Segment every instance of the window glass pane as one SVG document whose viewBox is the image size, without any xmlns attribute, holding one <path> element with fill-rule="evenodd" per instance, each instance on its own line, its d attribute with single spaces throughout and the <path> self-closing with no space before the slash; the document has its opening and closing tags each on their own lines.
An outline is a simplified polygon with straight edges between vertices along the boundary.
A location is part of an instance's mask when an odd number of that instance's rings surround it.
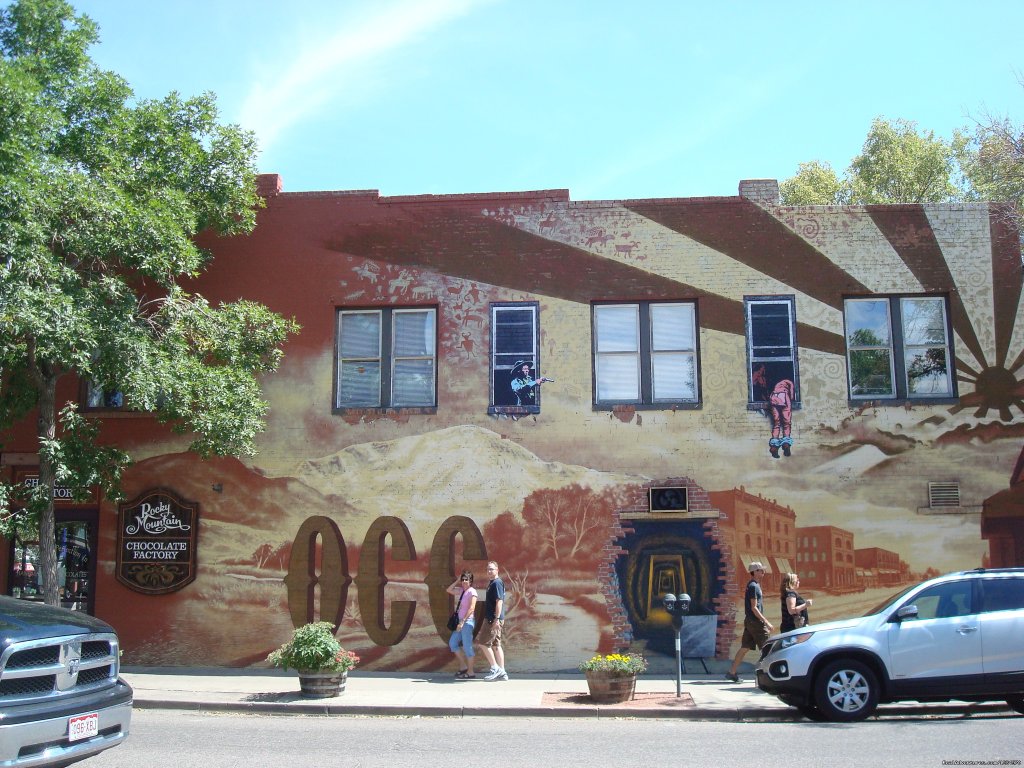
<svg viewBox="0 0 1024 768">
<path fill-rule="evenodd" d="M 949 374 L 947 355 L 947 338 L 944 300 L 937 298 L 914 297 L 901 299 L 900 305 L 903 327 L 905 367 L 908 395 L 940 396 L 952 394 L 952 384 Z"/>
<path fill-rule="evenodd" d="M 691 350 L 695 348 L 694 337 L 694 318 L 693 305 L 654 304 L 650 307 L 652 328 L 651 332 L 652 340 L 652 351 L 675 350 Z"/>
<path fill-rule="evenodd" d="M 788 303 L 750 303 L 750 329 L 752 350 L 755 357 L 777 357 L 792 356 L 792 346 L 790 334 L 791 328 Z"/>
<path fill-rule="evenodd" d="M 421 356 L 432 356 L 434 351 L 435 336 L 434 327 L 434 311 L 416 311 L 412 312 L 396 311 L 393 316 L 394 328 L 394 353 L 396 357 Z"/>
<path fill-rule="evenodd" d="M 529 308 L 495 307 L 495 319 L 501 324 L 507 324 L 532 325 L 534 317 L 534 313 L 531 307 Z"/>
<path fill-rule="evenodd" d="M 875 396 L 895 396 L 891 342 L 892 338 L 888 299 L 873 299 L 869 300 L 848 300 L 845 305 L 845 312 L 850 376 L 851 396 L 855 398 Z"/>
<path fill-rule="evenodd" d="M 497 354 L 506 353 L 512 355 L 526 356 L 533 357 L 534 326 L 532 320 L 526 324 L 508 324 L 502 323 L 495 327 L 495 347 Z"/>
<path fill-rule="evenodd" d="M 512 356 L 509 365 L 517 359 L 528 357 L 532 360 L 535 356 L 535 315 L 532 308 L 511 308 L 495 307 L 493 311 L 494 325 L 494 348 L 496 354 L 507 354 Z"/>
<path fill-rule="evenodd" d="M 971 614 L 971 586 L 969 581 L 951 582 L 934 586 L 922 592 L 909 603 L 918 607 L 918 620 L 950 618 Z"/>
<path fill-rule="evenodd" d="M 638 307 L 634 305 L 622 306 L 599 306 L 595 308 L 596 341 L 598 352 L 636 352 L 639 348 L 639 326 Z"/>
<path fill-rule="evenodd" d="M 638 358 L 634 355 L 600 355 L 598 359 L 597 380 L 597 396 L 599 401 L 635 401 L 639 399 L 639 379 Z"/>
<path fill-rule="evenodd" d="M 115 409 L 123 407 L 123 393 L 117 390 L 105 390 L 97 386 L 90 381 L 88 385 L 87 398 L 87 406 L 91 408 L 106 408 Z"/>
<path fill-rule="evenodd" d="M 861 397 L 875 395 L 893 395 L 893 384 L 891 358 L 888 350 L 850 350 L 849 357 L 851 389 L 853 397 Z"/>
<path fill-rule="evenodd" d="M 397 407 L 404 406 L 430 406 L 434 404 L 434 369 L 433 360 L 396 360 L 393 373 L 392 386 L 393 392 L 392 405 Z"/>
<path fill-rule="evenodd" d="M 509 359 L 505 368 L 495 368 L 492 372 L 492 377 L 493 405 L 498 406 L 513 406 L 518 404 L 519 400 L 511 385 L 512 376 L 510 370 L 511 364 L 515 362 L 515 359 Z"/>
<path fill-rule="evenodd" d="M 845 306 L 848 341 L 850 347 L 870 347 L 891 346 L 891 333 L 889 317 L 889 302 L 885 299 L 877 300 L 862 300 L 848 301 Z"/>
<path fill-rule="evenodd" d="M 928 395 L 946 395 L 951 394 L 951 384 L 949 379 L 945 347 L 925 349 L 907 349 L 905 353 L 908 392 L 911 396 L 915 394 Z"/>
<path fill-rule="evenodd" d="M 381 318 L 380 313 L 342 313 L 339 348 L 339 353 L 342 358 L 379 358 L 380 352 Z"/>
<path fill-rule="evenodd" d="M 1014 578 L 1000 578 L 998 579 L 987 579 L 982 582 L 983 598 L 983 611 L 988 612 L 1008 610 L 1019 610 L 1024 609 L 1024 579 Z"/>
<path fill-rule="evenodd" d="M 944 300 L 936 298 L 905 298 L 900 301 L 903 324 L 904 341 L 907 346 L 924 345 L 946 345 L 946 328 L 944 308 Z"/>
<path fill-rule="evenodd" d="M 793 360 L 752 361 L 750 379 L 752 399 L 753 402 L 766 402 L 776 384 L 784 380 L 792 381 L 796 386 L 796 379 L 795 366 Z M 794 400 L 799 400 L 799 392 L 794 392 Z"/>
<path fill-rule="evenodd" d="M 380 365 L 379 361 L 349 362 L 341 361 L 339 368 L 338 407 L 375 407 L 380 405 Z"/>
<path fill-rule="evenodd" d="M 677 400 L 696 400 L 696 371 L 693 355 L 680 353 L 660 353 L 652 357 L 653 393 L 654 401 Z"/>
</svg>

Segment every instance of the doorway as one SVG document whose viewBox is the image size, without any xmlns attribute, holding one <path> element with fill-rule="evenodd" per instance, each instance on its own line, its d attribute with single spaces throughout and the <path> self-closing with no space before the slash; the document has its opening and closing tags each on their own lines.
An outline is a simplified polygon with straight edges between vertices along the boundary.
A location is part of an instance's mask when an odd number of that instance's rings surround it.
<svg viewBox="0 0 1024 768">
<path fill-rule="evenodd" d="M 96 562 L 98 527 L 98 512 L 94 510 L 55 510 L 55 535 L 57 551 L 57 580 L 61 607 L 90 614 L 94 613 Z M 25 539 L 16 534 L 11 543 L 10 571 L 8 580 L 10 596 L 20 599 L 42 602 L 41 566 L 38 540 Z"/>
</svg>

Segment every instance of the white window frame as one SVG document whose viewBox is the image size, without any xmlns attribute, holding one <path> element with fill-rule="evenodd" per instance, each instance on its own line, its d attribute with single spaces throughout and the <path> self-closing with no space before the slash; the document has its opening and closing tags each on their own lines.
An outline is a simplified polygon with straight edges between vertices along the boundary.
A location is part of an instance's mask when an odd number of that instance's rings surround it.
<svg viewBox="0 0 1024 768">
<path fill-rule="evenodd" d="M 784 362 L 790 363 L 792 367 L 792 380 L 794 385 L 793 402 L 794 407 L 799 407 L 801 390 L 799 379 L 798 351 L 796 337 L 795 296 L 749 296 L 744 298 L 746 322 L 748 406 L 761 408 L 766 407 L 771 393 L 766 387 L 765 398 L 755 398 L 753 375 L 754 367 L 760 363 L 766 364 Z M 770 356 L 758 354 L 758 350 L 766 349 L 766 346 L 755 346 L 753 307 L 765 305 L 777 305 L 786 307 L 788 316 L 787 330 L 788 334 L 787 344 L 788 354 Z"/>
<path fill-rule="evenodd" d="M 540 366 L 540 343 L 539 302 L 505 302 L 495 303 L 490 306 L 491 340 L 490 357 L 490 397 L 488 413 L 492 414 L 505 413 L 540 413 L 541 386 L 535 389 L 536 405 L 519 405 L 513 402 L 498 403 L 500 390 L 509 399 L 512 365 L 519 360 L 527 360 L 532 364 L 534 373 L 543 375 Z M 502 313 L 530 313 L 530 342 L 527 348 L 517 349 L 505 348 L 499 349 L 500 329 L 509 326 L 498 319 Z"/>
</svg>

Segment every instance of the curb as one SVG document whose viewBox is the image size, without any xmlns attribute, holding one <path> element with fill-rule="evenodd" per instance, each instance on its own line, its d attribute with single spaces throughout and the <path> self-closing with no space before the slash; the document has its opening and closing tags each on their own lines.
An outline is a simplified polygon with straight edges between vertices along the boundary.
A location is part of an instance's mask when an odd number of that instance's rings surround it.
<svg viewBox="0 0 1024 768">
<path fill-rule="evenodd" d="M 695 708 L 672 711 L 604 706 L 555 707 L 475 707 L 341 705 L 335 704 L 244 702 L 193 702 L 150 700 L 135 700 L 133 707 L 137 710 L 158 710 L 211 713 L 216 712 L 295 716 L 354 716 L 410 718 L 461 718 L 482 717 L 636 719 L 742 720 L 803 720 L 798 710 L 738 709 L 721 709 Z"/>
<path fill-rule="evenodd" d="M 137 698 L 133 705 L 135 709 L 198 712 L 218 712 L 278 715 L 363 716 L 372 717 L 428 718 L 508 717 L 650 719 L 724 720 L 737 721 L 799 721 L 808 720 L 795 708 L 762 708 L 752 707 L 718 708 L 698 707 L 682 710 L 643 709 L 607 706 L 551 707 L 408 706 L 353 705 L 332 703 L 300 702 L 281 703 L 273 702 L 216 701 L 206 702 Z M 1016 714 L 1005 703 L 955 704 L 940 704 L 926 705 L 882 705 L 871 718 L 957 716 L 963 718 L 1011 713 Z"/>
</svg>

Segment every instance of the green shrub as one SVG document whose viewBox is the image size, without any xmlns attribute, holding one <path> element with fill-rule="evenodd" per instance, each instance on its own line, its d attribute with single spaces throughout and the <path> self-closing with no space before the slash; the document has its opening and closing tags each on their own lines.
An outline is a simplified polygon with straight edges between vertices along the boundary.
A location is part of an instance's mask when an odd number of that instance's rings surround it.
<svg viewBox="0 0 1024 768">
<path fill-rule="evenodd" d="M 354 652 L 344 650 L 334 635 L 332 623 L 326 622 L 314 622 L 302 626 L 294 630 L 292 640 L 284 644 L 267 656 L 267 661 L 277 667 L 312 672 L 346 672 L 355 667 L 361 660 Z"/>
</svg>

